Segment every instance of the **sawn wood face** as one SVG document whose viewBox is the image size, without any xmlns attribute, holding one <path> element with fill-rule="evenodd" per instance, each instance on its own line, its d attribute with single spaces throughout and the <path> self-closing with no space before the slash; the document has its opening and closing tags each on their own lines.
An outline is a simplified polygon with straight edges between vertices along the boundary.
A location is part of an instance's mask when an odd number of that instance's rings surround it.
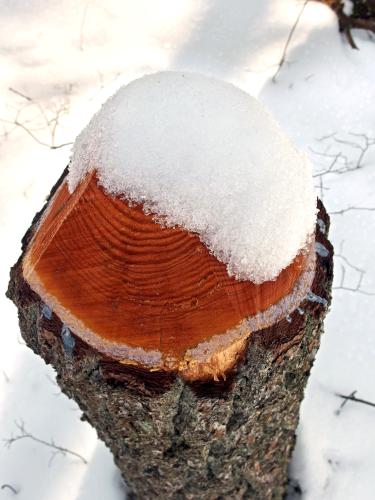
<svg viewBox="0 0 375 500">
<path fill-rule="evenodd" d="M 226 266 L 215 258 L 197 236 L 181 228 L 164 227 L 155 221 L 151 214 L 145 214 L 139 205 L 130 205 L 126 200 L 110 196 L 98 184 L 96 174 L 91 172 L 71 195 L 65 181 L 54 195 L 24 258 L 23 273 L 32 288 L 36 289 L 51 307 L 62 306 L 65 311 L 104 341 L 161 353 L 162 359 L 169 359 L 169 367 L 174 370 L 187 350 L 212 337 L 235 327 L 245 318 L 265 310 L 291 292 L 305 265 L 306 255 L 300 254 L 275 280 L 258 285 L 248 281 L 238 281 L 227 274 Z M 74 328 L 74 333 L 80 337 L 79 328 Z"/>
</svg>

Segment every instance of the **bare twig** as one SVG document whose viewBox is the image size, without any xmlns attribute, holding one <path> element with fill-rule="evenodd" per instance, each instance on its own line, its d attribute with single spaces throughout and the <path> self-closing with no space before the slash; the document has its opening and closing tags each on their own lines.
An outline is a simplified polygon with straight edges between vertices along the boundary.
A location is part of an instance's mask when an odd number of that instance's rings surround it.
<svg viewBox="0 0 375 500">
<path fill-rule="evenodd" d="M 343 253 L 344 241 L 341 241 L 339 248 L 339 252 L 335 254 L 335 258 L 341 259 L 347 266 L 357 273 L 357 277 L 358 275 L 356 286 L 352 287 L 348 287 L 345 283 L 346 275 L 346 269 L 344 265 L 341 265 L 341 271 L 342 269 L 340 284 L 338 287 L 333 287 L 333 289 L 345 290 L 352 292 L 357 292 L 364 295 L 373 296 L 375 295 L 375 293 L 361 289 L 364 276 L 367 272 L 365 270 L 353 264 Z"/>
<path fill-rule="evenodd" d="M 336 132 L 334 132 L 323 136 L 320 136 L 322 137 L 315 139 L 319 142 L 321 142 L 331 138 L 335 136 L 336 134 Z"/>
<path fill-rule="evenodd" d="M 343 399 L 344 401 L 340 407 L 341 408 L 343 407 L 346 402 L 351 401 L 360 403 L 373 407 L 375 407 L 375 402 L 373 402 L 359 398 L 358 399 L 355 395 L 357 391 L 353 391 L 352 393 L 348 395 L 344 395 L 337 393 L 335 395 Z"/>
<path fill-rule="evenodd" d="M 341 174 L 363 168 L 368 165 L 364 161 L 367 154 L 374 145 L 375 147 L 375 138 L 363 133 L 359 133 L 349 132 L 349 135 L 358 140 L 356 141 L 338 137 L 336 133 L 330 134 L 317 139 L 318 142 L 324 142 L 328 139 L 332 139 L 333 143 L 342 145 L 356 150 L 359 153 L 353 159 L 349 160 L 348 155 L 341 151 L 330 153 L 329 151 L 331 148 L 332 144 L 328 146 L 328 150 L 322 151 L 317 151 L 312 148 L 309 149 L 316 155 L 323 157 L 330 161 L 330 164 L 325 169 L 314 174 L 314 177 L 321 177 L 330 174 Z"/>
<path fill-rule="evenodd" d="M 11 126 L 4 130 L 3 136 L 8 136 L 17 129 L 21 129 L 37 143 L 50 149 L 59 149 L 71 145 L 71 142 L 56 144 L 56 132 L 59 125 L 61 117 L 69 112 L 69 101 L 67 97 L 57 102 L 53 102 L 47 107 L 42 106 L 31 97 L 11 87 L 10 86 L 9 91 L 28 101 L 19 107 L 14 108 L 14 117 L 10 119 L 0 118 L 0 122 L 6 125 Z M 48 142 L 40 138 L 39 132 L 48 130 L 50 138 Z M 37 113 L 35 116 L 35 110 Z"/>
<path fill-rule="evenodd" d="M 295 31 L 301 18 L 307 4 L 309 0 L 304 0 L 302 7 L 290 31 L 285 44 L 283 50 L 280 61 L 279 61 L 277 69 L 275 73 L 272 78 L 272 81 L 275 83 L 278 75 L 280 72 L 286 60 L 287 52 Z"/>
<path fill-rule="evenodd" d="M 2 484 L 1 486 L 1 490 L 8 489 L 14 493 L 16 496 L 19 492 L 20 491 L 16 489 L 16 488 L 9 484 Z"/>
<path fill-rule="evenodd" d="M 58 149 L 73 144 L 72 142 L 65 143 L 57 145 L 51 144 L 46 143 L 42 141 L 29 129 L 22 123 L 21 124 L 18 120 L 10 121 L 2 119 L 0 120 L 4 123 L 6 123 L 13 124 L 22 129 L 39 144 L 43 146 L 45 146 L 51 149 Z M 53 136 L 54 138 L 54 134 L 56 127 L 54 127 Z"/>
<path fill-rule="evenodd" d="M 348 145 L 359 150 L 360 152 L 358 157 L 352 169 L 355 170 L 363 167 L 363 161 L 366 154 L 371 147 L 375 145 L 375 138 L 371 138 L 366 135 L 368 134 L 351 132 L 348 134 L 361 139 L 365 142 L 362 144 L 357 142 L 340 139 L 335 137 L 334 140 L 338 143 Z"/>
<path fill-rule="evenodd" d="M 319 186 L 320 194 L 320 198 L 323 203 L 324 199 L 324 183 L 322 175 L 320 178 L 319 176 Z"/>
<path fill-rule="evenodd" d="M 310 149 L 314 154 L 328 158 L 332 158 L 330 165 L 325 169 L 313 175 L 314 179 L 315 177 L 321 178 L 331 173 L 339 174 L 348 171 L 348 158 L 340 152 L 336 154 L 331 154 L 319 152 L 314 150 L 311 147 Z M 336 166 L 340 161 L 344 163 L 344 167 L 338 167 Z"/>
<path fill-rule="evenodd" d="M 332 289 L 337 290 L 343 290 L 353 292 L 357 292 L 357 293 L 369 296 L 375 296 L 375 292 L 370 292 L 362 289 L 362 283 L 365 272 L 365 271 L 358 269 L 360 268 L 354 268 L 357 270 L 358 274 L 358 278 L 357 283 L 355 287 L 352 287 L 345 285 L 346 271 L 345 266 L 341 265 L 342 272 L 341 277 L 340 284 L 341 285 L 332 287 Z"/>
<path fill-rule="evenodd" d="M 347 403 L 348 402 L 348 398 L 344 398 L 344 399 L 340 405 L 340 406 L 335 412 L 336 415 L 340 415 L 342 411 L 342 410 Z M 356 390 L 349 394 L 351 395 L 348 396 L 353 396 L 355 395 L 357 391 Z M 337 393 L 336 395 L 338 395 Z"/>
<path fill-rule="evenodd" d="M 329 215 L 342 215 L 350 211 L 375 211 L 375 207 L 364 207 L 350 206 L 343 209 L 336 211 L 329 212 Z"/>
<path fill-rule="evenodd" d="M 26 95 L 22 92 L 18 90 L 11 87 L 9 87 L 8 90 L 13 93 L 21 97 L 30 102 L 32 101 L 32 98 Z"/>
<path fill-rule="evenodd" d="M 330 190 L 330 188 L 325 186 L 323 177 L 321 176 L 322 177 L 318 177 L 318 185 L 315 185 L 314 188 L 319 190 L 320 194 L 320 198 L 323 202 L 324 198 L 324 192 Z"/>
<path fill-rule="evenodd" d="M 20 434 L 9 438 L 4 440 L 6 447 L 10 448 L 14 442 L 19 441 L 25 439 L 30 439 L 35 442 L 51 448 L 54 450 L 51 457 L 49 464 L 51 464 L 54 458 L 59 454 L 65 455 L 69 454 L 78 458 L 85 464 L 89 463 L 84 457 L 78 453 L 61 446 L 55 444 L 52 438 L 50 442 L 49 442 L 39 438 L 35 436 L 26 430 L 24 423 L 22 422 L 15 422 L 16 427 L 20 430 Z"/>
</svg>

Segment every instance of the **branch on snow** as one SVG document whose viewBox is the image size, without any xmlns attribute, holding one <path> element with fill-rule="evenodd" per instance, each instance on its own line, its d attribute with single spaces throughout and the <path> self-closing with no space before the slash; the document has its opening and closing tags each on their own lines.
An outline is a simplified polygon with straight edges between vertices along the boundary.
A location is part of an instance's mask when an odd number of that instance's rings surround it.
<svg viewBox="0 0 375 500">
<path fill-rule="evenodd" d="M 55 457 L 60 454 L 64 456 L 68 454 L 74 456 L 78 458 L 85 464 L 89 463 L 83 456 L 78 453 L 56 444 L 52 438 L 50 442 L 39 438 L 33 435 L 33 434 L 26 430 L 25 425 L 23 421 L 14 423 L 20 432 L 18 435 L 14 436 L 13 435 L 9 438 L 4 440 L 6 447 L 10 448 L 15 442 L 26 439 L 30 439 L 33 441 L 48 447 L 54 450 L 51 457 L 49 464 L 50 465 Z"/>
<path fill-rule="evenodd" d="M 316 0 L 330 7 L 335 13 L 338 20 L 339 32 L 344 34 L 348 42 L 353 49 L 358 49 L 358 48 L 353 38 L 352 29 L 362 29 L 375 34 L 375 4 L 374 0 L 351 0 L 352 7 L 349 13 L 343 0 Z"/>
<path fill-rule="evenodd" d="M 367 405 L 373 407 L 375 407 L 375 402 L 372 402 L 364 399 L 358 398 L 356 396 L 357 390 L 355 390 L 348 395 L 344 395 L 342 394 L 336 393 L 336 396 L 342 399 L 343 399 L 343 401 L 338 409 L 335 413 L 338 415 L 340 414 L 344 406 L 350 401 Z"/>
<path fill-rule="evenodd" d="M 3 135 L 4 137 L 8 136 L 17 129 L 21 129 L 36 142 L 41 145 L 53 150 L 62 148 L 74 144 L 71 142 L 61 143 L 57 143 L 56 139 L 57 131 L 61 124 L 61 118 L 69 112 L 70 107 L 68 95 L 70 91 L 68 88 L 65 96 L 61 99 L 53 101 L 47 106 L 42 105 L 29 96 L 19 90 L 10 87 L 8 90 L 19 97 L 23 99 L 23 104 L 19 104 L 13 108 L 13 117 L 9 118 L 0 118 L 4 128 Z M 44 139 L 47 135 L 48 140 Z"/>
</svg>

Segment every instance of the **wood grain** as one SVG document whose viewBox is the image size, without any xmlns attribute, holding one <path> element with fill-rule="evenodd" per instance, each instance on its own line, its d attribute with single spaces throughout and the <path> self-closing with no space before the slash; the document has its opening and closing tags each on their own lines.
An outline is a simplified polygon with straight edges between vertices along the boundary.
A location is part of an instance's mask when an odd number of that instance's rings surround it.
<svg viewBox="0 0 375 500">
<path fill-rule="evenodd" d="M 103 349 L 109 355 L 113 344 L 113 355 L 118 358 L 119 346 L 128 346 L 133 354 L 122 362 L 146 364 L 147 352 L 153 353 L 151 365 L 175 370 L 187 350 L 238 325 L 245 318 L 265 310 L 291 292 L 306 263 L 306 255 L 301 252 L 276 280 L 257 285 L 248 281 L 240 281 L 228 276 L 225 265 L 210 254 L 197 235 L 180 228 L 167 228 L 158 224 L 150 214 L 145 214 L 139 205 L 130 206 L 126 200 L 109 196 L 98 184 L 96 174 L 91 172 L 71 195 L 65 181 L 53 197 L 23 260 L 23 273 L 32 288 L 74 329 L 74 333 L 90 343 L 89 335 L 82 330 L 93 332 L 103 341 Z M 97 339 L 93 344 L 100 350 Z"/>
</svg>

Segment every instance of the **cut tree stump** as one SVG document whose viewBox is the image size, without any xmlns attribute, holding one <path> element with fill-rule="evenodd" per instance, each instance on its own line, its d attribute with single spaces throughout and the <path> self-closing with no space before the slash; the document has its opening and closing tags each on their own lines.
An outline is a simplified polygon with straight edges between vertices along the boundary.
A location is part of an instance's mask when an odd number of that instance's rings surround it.
<svg viewBox="0 0 375 500">
<path fill-rule="evenodd" d="M 28 346 L 57 370 L 57 381 L 63 392 L 76 401 L 83 412 L 82 419 L 90 422 L 110 449 L 130 489 L 129 498 L 150 499 L 281 499 L 285 492 L 288 465 L 294 444 L 300 404 L 323 329 L 323 322 L 331 297 L 333 248 L 327 239 L 329 218 L 319 201 L 315 242 L 273 281 L 258 285 L 248 282 L 239 282 L 227 275 L 225 266 L 209 253 L 197 236 L 178 228 L 163 228 L 137 206 L 129 206 L 124 200 L 108 197 L 98 185 L 94 174 L 90 174 L 71 196 L 66 190 L 66 170 L 53 190 L 45 207 L 35 218 L 23 241 L 22 255 L 12 270 L 7 294 L 18 308 L 21 331 Z"/>
</svg>

